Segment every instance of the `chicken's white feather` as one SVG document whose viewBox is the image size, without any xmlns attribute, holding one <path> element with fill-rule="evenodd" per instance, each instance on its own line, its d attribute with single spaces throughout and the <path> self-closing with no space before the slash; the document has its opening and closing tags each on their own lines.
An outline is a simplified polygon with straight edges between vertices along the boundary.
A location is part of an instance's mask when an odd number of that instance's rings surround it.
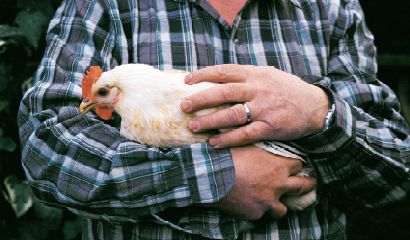
<svg viewBox="0 0 410 240">
<path fill-rule="evenodd" d="M 128 64 L 118 66 L 111 70 L 103 73 L 97 82 L 99 86 L 109 85 L 118 87 L 120 93 L 118 103 L 114 105 L 114 110 L 122 116 L 121 129 L 121 134 L 126 138 L 144 143 L 156 147 L 175 147 L 205 141 L 210 137 L 209 133 L 200 133 L 194 134 L 187 128 L 188 122 L 193 116 L 200 115 L 204 115 L 214 112 L 219 108 L 214 108 L 196 112 L 195 114 L 187 114 L 181 111 L 180 106 L 181 101 L 188 96 L 216 85 L 217 84 L 205 82 L 193 85 L 188 85 L 184 83 L 185 75 L 189 72 L 175 71 L 164 72 L 147 65 L 139 64 Z"/>
</svg>

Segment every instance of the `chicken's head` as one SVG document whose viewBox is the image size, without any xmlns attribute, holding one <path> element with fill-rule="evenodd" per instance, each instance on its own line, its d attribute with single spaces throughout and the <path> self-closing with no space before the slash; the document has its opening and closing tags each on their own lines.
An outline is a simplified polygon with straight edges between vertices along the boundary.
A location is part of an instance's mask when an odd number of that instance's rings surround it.
<svg viewBox="0 0 410 240">
<path fill-rule="evenodd" d="M 101 118 L 105 120 L 111 119 L 113 110 L 113 105 L 118 102 L 119 94 L 118 88 L 114 84 L 101 76 L 103 73 L 101 68 L 97 66 L 92 66 L 86 74 L 84 75 L 82 83 L 82 94 L 83 100 L 80 106 L 80 112 L 84 114 L 88 112 L 94 108 L 96 109 L 96 114 Z"/>
</svg>

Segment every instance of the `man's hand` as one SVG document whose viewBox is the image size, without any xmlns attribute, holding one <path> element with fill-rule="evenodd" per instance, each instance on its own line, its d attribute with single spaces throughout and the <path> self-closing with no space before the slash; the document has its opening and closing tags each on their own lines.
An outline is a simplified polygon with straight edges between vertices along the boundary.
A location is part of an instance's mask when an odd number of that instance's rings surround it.
<svg viewBox="0 0 410 240">
<path fill-rule="evenodd" d="M 302 165 L 300 160 L 283 157 L 269 153 L 262 149 L 255 147 L 242 147 L 240 148 L 231 148 L 231 152 L 235 168 L 236 181 L 230 193 L 218 203 L 211 205 L 221 210 L 249 220 L 256 220 L 261 218 L 265 213 L 269 213 L 272 217 L 279 218 L 285 216 L 287 212 L 287 207 L 280 202 L 280 197 L 286 194 L 301 195 L 314 189 L 317 183 L 315 178 L 292 176 L 301 171 Z"/>
<path fill-rule="evenodd" d="M 250 110 L 252 122 L 246 125 L 246 114 L 243 104 L 237 104 L 209 115 L 195 118 L 190 121 L 189 128 L 195 132 L 211 129 L 221 129 L 242 126 L 212 137 L 209 142 L 216 147 L 238 146 L 262 140 L 291 140 L 319 132 L 323 127 L 329 104 L 328 96 L 321 88 L 307 83 L 296 76 L 279 70 L 273 67 L 263 67 L 244 65 L 218 65 L 209 67 L 193 72 L 186 77 L 185 82 L 191 84 L 207 81 L 225 83 L 190 96 L 181 103 L 181 109 L 186 112 L 191 112 L 228 103 L 246 103 Z"/>
</svg>

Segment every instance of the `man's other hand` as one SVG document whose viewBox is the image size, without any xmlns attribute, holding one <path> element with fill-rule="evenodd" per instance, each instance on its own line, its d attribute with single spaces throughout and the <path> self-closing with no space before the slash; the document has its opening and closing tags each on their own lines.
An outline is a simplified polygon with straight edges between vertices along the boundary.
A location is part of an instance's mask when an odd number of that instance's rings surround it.
<svg viewBox="0 0 410 240">
<path fill-rule="evenodd" d="M 231 152 L 235 168 L 236 181 L 230 193 L 218 203 L 211 205 L 221 210 L 242 218 L 250 220 L 256 220 L 261 218 L 265 213 L 269 213 L 273 218 L 280 218 L 286 215 L 287 211 L 287 207 L 280 201 L 281 196 L 286 194 L 301 195 L 310 191 L 316 187 L 317 182 L 315 178 L 293 176 L 301 171 L 302 165 L 300 160 L 283 157 L 269 153 L 262 149 L 255 147 L 243 147 L 239 148 L 231 148 Z"/>
</svg>

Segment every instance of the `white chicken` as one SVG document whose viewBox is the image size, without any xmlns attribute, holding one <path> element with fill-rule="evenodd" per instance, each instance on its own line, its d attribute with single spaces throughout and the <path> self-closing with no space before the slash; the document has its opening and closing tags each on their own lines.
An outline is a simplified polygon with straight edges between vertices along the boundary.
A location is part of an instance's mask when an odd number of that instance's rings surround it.
<svg viewBox="0 0 410 240">
<path fill-rule="evenodd" d="M 80 111 L 84 114 L 95 108 L 98 116 L 105 120 L 111 119 L 113 110 L 121 116 L 120 134 L 126 138 L 135 141 L 154 147 L 176 147 L 206 141 L 212 134 L 208 132 L 193 133 L 188 127 L 188 123 L 193 117 L 213 113 L 224 107 L 206 109 L 190 114 L 184 113 L 180 108 L 181 101 L 188 96 L 218 84 L 206 82 L 190 85 L 184 83 L 185 76 L 188 72 L 177 70 L 161 71 L 148 65 L 140 64 L 127 64 L 118 66 L 111 70 L 104 72 L 98 67 L 92 67 L 84 77 L 82 86 L 83 90 L 83 101 L 80 106 Z M 254 144 L 274 154 L 303 160 L 299 151 L 282 143 L 276 142 L 260 142 Z M 290 210 L 302 210 L 315 202 L 316 198 L 316 191 L 314 190 L 302 196 L 291 196 L 281 199 Z M 310 174 L 310 170 L 304 169 L 299 175 L 305 176 Z"/>
</svg>

